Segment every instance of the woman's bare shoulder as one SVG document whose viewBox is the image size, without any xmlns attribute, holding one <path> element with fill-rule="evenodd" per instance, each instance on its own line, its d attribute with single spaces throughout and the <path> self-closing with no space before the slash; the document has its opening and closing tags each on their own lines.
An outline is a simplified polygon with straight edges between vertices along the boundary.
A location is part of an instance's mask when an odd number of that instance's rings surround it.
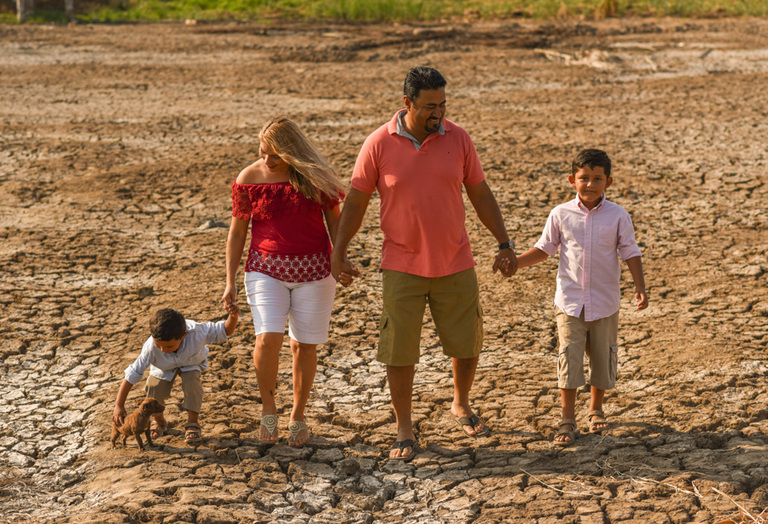
<svg viewBox="0 0 768 524">
<path fill-rule="evenodd" d="M 241 184 L 256 184 L 264 182 L 264 161 L 260 159 L 243 169 L 239 174 L 236 180 L 236 183 Z"/>
</svg>

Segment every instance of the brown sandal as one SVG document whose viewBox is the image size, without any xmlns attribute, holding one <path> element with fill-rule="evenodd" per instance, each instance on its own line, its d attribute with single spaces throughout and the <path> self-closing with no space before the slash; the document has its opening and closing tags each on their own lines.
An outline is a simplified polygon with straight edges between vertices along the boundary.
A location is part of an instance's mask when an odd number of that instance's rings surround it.
<svg viewBox="0 0 768 524">
<path fill-rule="evenodd" d="M 562 419 L 559 423 L 559 429 L 553 442 L 553 445 L 560 447 L 566 447 L 574 443 L 578 435 L 578 431 L 575 419 Z M 557 436 L 565 436 L 567 440 L 557 440 Z"/>
<path fill-rule="evenodd" d="M 185 441 L 189 444 L 196 444 L 202 441 L 201 430 L 199 423 L 193 423 L 189 422 L 185 427 Z"/>
<path fill-rule="evenodd" d="M 162 423 L 162 424 L 155 421 L 152 428 L 151 433 L 151 439 L 157 439 L 163 436 L 168 429 L 168 425 L 167 422 Z"/>
<path fill-rule="evenodd" d="M 601 410 L 590 410 L 588 414 L 589 432 L 593 434 L 597 434 L 601 433 L 607 429 L 607 423 L 604 412 Z M 597 427 L 601 425 L 604 427 Z"/>
</svg>

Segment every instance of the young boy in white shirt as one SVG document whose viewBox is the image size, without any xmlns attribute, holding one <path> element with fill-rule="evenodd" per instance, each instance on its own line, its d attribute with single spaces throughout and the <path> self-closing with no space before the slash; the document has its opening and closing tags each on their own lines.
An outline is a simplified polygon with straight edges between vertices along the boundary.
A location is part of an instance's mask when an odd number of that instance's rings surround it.
<svg viewBox="0 0 768 524">
<path fill-rule="evenodd" d="M 201 375 L 208 367 L 208 349 L 205 344 L 226 342 L 235 331 L 240 311 L 234 303 L 227 303 L 228 318 L 224 321 L 200 323 L 185 319 L 181 313 L 169 308 L 157 310 L 150 321 L 151 336 L 144 344 L 138 358 L 127 368 L 118 393 L 113 414 L 113 422 L 118 426 L 122 425 L 126 415 L 125 401 L 133 385 L 140 381 L 146 368 L 151 368 L 145 387 L 147 398 L 154 398 L 164 405 L 171 392 L 172 383 L 178 374 L 181 378 L 184 397 L 182 407 L 187 411 L 188 419 L 185 429 L 185 441 L 191 445 L 201 441 L 201 429 L 199 423 L 199 415 L 202 403 L 203 391 Z M 163 413 L 154 415 L 155 420 L 150 434 L 153 439 L 162 436 L 168 427 Z"/>
<path fill-rule="evenodd" d="M 637 311 L 648 307 L 640 250 L 636 244 L 634 230 L 630 216 L 622 207 L 605 199 L 605 191 L 612 183 L 610 157 L 599 149 L 587 149 L 580 152 L 572 163 L 572 172 L 568 180 L 577 193 L 576 198 L 553 209 L 548 218 L 542 236 L 533 248 L 518 257 L 518 268 L 530 266 L 560 252 L 555 300 L 559 342 L 558 367 L 558 386 L 561 390 L 562 418 L 553 443 L 558 446 L 569 446 L 578 434 L 575 416 L 576 390 L 586 384 L 583 367 L 584 354 L 589 355 L 591 396 L 588 423 L 590 433 L 599 433 L 608 428 L 602 406 L 605 391 L 614 387 L 617 373 L 618 321 L 621 270 L 619 258 L 626 262 L 634 281 L 634 295 Z"/>
</svg>

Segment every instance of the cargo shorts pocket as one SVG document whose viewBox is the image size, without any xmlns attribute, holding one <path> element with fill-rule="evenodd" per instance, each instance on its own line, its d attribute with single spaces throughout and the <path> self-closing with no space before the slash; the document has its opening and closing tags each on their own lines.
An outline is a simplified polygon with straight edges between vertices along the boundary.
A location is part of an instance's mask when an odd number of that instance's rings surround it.
<svg viewBox="0 0 768 524">
<path fill-rule="evenodd" d="M 382 311 L 379 327 L 379 339 L 377 356 L 377 360 L 386 363 L 390 362 L 392 355 L 392 336 L 389 318 L 385 311 Z"/>
<path fill-rule="evenodd" d="M 481 351 L 483 346 L 484 336 L 484 319 L 483 310 L 481 305 L 478 301 L 476 313 L 477 312 L 476 322 L 474 343 L 473 352 L 473 357 L 479 355 Z"/>
<path fill-rule="evenodd" d="M 558 387 L 564 389 L 573 389 L 581 387 L 586 383 L 584 372 L 583 352 L 570 346 L 566 346 L 559 349 L 558 358 Z"/>
<path fill-rule="evenodd" d="M 557 375 L 558 373 L 558 386 L 561 388 L 568 388 L 570 380 L 570 367 L 568 360 L 569 355 L 568 346 L 560 347 L 558 354 Z"/>
<path fill-rule="evenodd" d="M 610 345 L 609 366 L 608 370 L 610 386 L 611 388 L 615 386 L 615 383 L 617 379 L 618 355 L 618 345 Z"/>
</svg>

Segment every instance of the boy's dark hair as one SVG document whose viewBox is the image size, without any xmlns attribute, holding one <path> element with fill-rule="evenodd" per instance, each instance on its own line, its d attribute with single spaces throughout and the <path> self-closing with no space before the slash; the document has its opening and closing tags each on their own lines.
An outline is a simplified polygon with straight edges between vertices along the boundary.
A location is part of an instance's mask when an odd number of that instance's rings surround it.
<svg viewBox="0 0 768 524">
<path fill-rule="evenodd" d="M 573 161 L 571 167 L 573 175 L 580 169 L 586 166 L 591 168 L 602 167 L 607 177 L 611 176 L 611 161 L 606 152 L 598 149 L 585 149 L 578 154 Z"/>
<path fill-rule="evenodd" d="M 157 310 L 150 321 L 151 336 L 156 340 L 163 341 L 177 340 L 182 338 L 186 332 L 186 322 L 184 316 L 179 312 L 169 308 Z"/>
<path fill-rule="evenodd" d="M 434 68 L 423 66 L 418 66 L 411 69 L 407 74 L 404 83 L 404 95 L 412 101 L 416 101 L 422 89 L 429 90 L 439 89 L 445 87 L 447 83 L 444 77 Z"/>
</svg>

